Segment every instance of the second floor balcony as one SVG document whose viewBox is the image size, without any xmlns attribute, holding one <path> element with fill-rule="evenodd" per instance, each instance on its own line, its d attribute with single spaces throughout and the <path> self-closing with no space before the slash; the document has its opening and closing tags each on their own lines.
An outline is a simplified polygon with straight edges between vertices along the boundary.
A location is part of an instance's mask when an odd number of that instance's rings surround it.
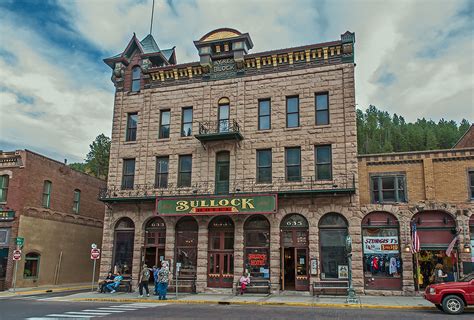
<svg viewBox="0 0 474 320">
<path fill-rule="evenodd" d="M 221 119 L 223 120 L 211 121 L 199 122 L 199 133 L 194 136 L 202 143 L 212 141 L 234 140 L 238 142 L 244 139 L 240 131 L 240 126 L 237 121 L 230 119 Z"/>
<path fill-rule="evenodd" d="M 193 183 L 189 186 L 180 186 L 171 182 L 156 184 L 135 184 L 128 187 L 111 185 L 100 191 L 99 199 L 105 202 L 139 200 L 153 200 L 159 197 L 173 197 L 180 196 L 187 197 L 209 195 L 242 194 L 266 194 L 270 193 L 285 197 L 295 195 L 347 195 L 354 194 L 356 189 L 355 176 L 351 174 L 347 174 L 330 181 L 317 180 L 313 177 L 303 177 L 298 181 L 287 181 L 284 177 L 274 178 L 268 183 L 258 183 L 255 178 L 243 179 L 233 179 L 226 183 L 222 181 L 217 182 L 213 181 L 204 181 Z"/>
</svg>

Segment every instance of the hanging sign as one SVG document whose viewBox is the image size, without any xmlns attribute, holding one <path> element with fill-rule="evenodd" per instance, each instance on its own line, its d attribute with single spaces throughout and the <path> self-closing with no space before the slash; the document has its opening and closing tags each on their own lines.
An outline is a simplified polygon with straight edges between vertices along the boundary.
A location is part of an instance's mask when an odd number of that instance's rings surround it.
<svg viewBox="0 0 474 320">
<path fill-rule="evenodd" d="M 229 197 L 218 196 L 212 197 L 212 196 L 175 199 L 166 198 L 162 199 L 157 198 L 156 205 L 156 212 L 160 215 L 203 215 L 226 214 L 243 214 L 266 213 L 275 213 L 277 210 L 277 195 L 240 195 Z"/>
<path fill-rule="evenodd" d="M 399 246 L 398 237 L 390 236 L 367 236 L 363 238 L 364 254 L 386 254 L 399 253 Z"/>
<path fill-rule="evenodd" d="M 8 210 L 4 211 L 0 209 L 0 221 L 10 221 L 14 220 L 15 216 L 15 211 L 11 210 Z"/>
</svg>

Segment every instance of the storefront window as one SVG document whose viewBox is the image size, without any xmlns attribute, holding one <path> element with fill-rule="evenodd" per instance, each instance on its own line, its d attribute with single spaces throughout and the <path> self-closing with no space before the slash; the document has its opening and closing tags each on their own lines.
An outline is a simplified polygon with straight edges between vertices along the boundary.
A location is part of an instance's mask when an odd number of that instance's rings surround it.
<svg viewBox="0 0 474 320">
<path fill-rule="evenodd" d="M 348 275 L 346 271 L 348 267 L 345 243 L 348 234 L 347 223 L 344 217 L 337 213 L 329 213 L 322 217 L 319 224 L 320 242 L 321 274 L 321 279 L 346 279 Z"/>
<path fill-rule="evenodd" d="M 250 273 L 251 277 L 269 279 L 270 275 L 269 273 L 270 263 L 269 255 L 270 235 L 270 225 L 267 219 L 263 216 L 259 215 L 255 215 L 247 219 L 244 225 L 245 241 L 245 270 Z"/>
<path fill-rule="evenodd" d="M 39 269 L 40 255 L 36 253 L 27 253 L 25 257 L 24 274 L 24 278 L 38 278 L 39 273 Z"/>
<path fill-rule="evenodd" d="M 9 239 L 9 230 L 10 229 L 6 228 L 4 229 L 0 229 L 0 278 L 5 278 L 6 274 L 6 270 L 8 261 L 9 247 L 8 249 Z"/>
<path fill-rule="evenodd" d="M 132 271 L 133 254 L 134 246 L 134 234 L 135 228 L 134 224 L 132 220 L 128 218 L 123 218 L 118 221 L 115 228 L 114 237 L 115 241 L 114 248 L 114 272 L 120 271 L 123 275 L 130 275 Z"/>
<path fill-rule="evenodd" d="M 393 289 L 397 290 L 401 289 L 401 284 L 402 264 L 400 252 L 399 235 L 399 225 L 397 219 L 391 214 L 384 212 L 373 212 L 364 217 L 362 224 L 363 250 L 363 263 L 365 282 L 365 287 L 369 289 Z"/>
<path fill-rule="evenodd" d="M 195 277 L 196 273 L 197 263 L 197 255 L 198 233 L 198 225 L 195 219 L 191 217 L 184 217 L 177 222 L 176 229 L 176 262 L 181 263 L 180 274 L 180 278 L 183 278 L 183 275 Z"/>
</svg>

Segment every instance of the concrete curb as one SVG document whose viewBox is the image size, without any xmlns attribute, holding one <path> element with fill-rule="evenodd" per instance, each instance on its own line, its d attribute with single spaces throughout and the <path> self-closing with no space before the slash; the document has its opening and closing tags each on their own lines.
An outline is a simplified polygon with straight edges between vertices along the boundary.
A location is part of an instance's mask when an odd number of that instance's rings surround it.
<svg viewBox="0 0 474 320">
<path fill-rule="evenodd" d="M 73 298 L 68 301 L 83 302 L 106 302 L 129 303 L 145 303 L 190 304 L 210 304 L 233 305 L 248 305 L 271 306 L 281 306 L 304 307 L 335 308 L 349 308 L 360 309 L 364 308 L 377 309 L 394 309 L 417 310 L 433 310 L 435 307 L 425 306 L 411 306 L 389 305 L 354 304 L 336 303 L 317 303 L 295 302 L 282 302 L 260 301 L 227 301 L 205 300 L 167 300 L 163 301 L 159 300 L 141 299 L 119 298 Z"/>
<path fill-rule="evenodd" d="M 56 288 L 47 288 L 36 290 L 22 291 L 18 291 L 14 292 L 8 291 L 5 292 L 5 296 L 9 295 L 13 296 L 18 295 L 27 295 L 43 293 L 60 292 L 72 291 L 86 289 L 90 289 L 92 285 L 83 285 L 81 286 L 62 287 Z"/>
</svg>

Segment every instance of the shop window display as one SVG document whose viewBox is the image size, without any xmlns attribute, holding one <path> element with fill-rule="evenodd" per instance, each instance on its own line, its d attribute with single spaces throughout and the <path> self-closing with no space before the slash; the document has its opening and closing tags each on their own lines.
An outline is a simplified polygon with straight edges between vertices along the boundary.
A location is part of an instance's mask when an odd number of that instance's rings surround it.
<svg viewBox="0 0 474 320">
<path fill-rule="evenodd" d="M 244 227 L 245 237 L 245 270 L 250 273 L 251 278 L 260 278 L 269 279 L 270 275 L 269 271 L 270 265 L 269 253 L 270 237 L 270 226 L 268 221 L 265 217 L 257 215 L 249 218 L 245 223 Z"/>
<path fill-rule="evenodd" d="M 398 231 L 397 229 L 388 229 L 375 228 L 371 229 L 363 229 L 364 255 L 364 268 L 365 276 L 378 277 L 401 277 L 402 266 L 400 254 L 399 250 Z"/>
<path fill-rule="evenodd" d="M 321 218 L 319 225 L 320 245 L 321 267 L 321 279 L 343 279 L 347 278 L 347 274 L 346 270 L 348 265 L 347 260 L 347 256 L 345 242 L 348 234 L 347 223 L 344 217 L 337 213 L 329 213 Z"/>
</svg>

